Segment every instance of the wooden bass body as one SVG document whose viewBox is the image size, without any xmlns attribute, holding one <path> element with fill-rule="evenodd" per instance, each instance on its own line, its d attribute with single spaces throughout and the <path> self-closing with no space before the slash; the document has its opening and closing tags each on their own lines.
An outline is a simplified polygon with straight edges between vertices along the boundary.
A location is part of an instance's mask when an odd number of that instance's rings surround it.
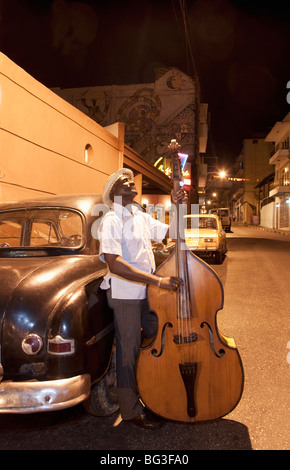
<svg viewBox="0 0 290 470">
<path fill-rule="evenodd" d="M 189 303 L 187 315 L 178 314 L 178 292 L 166 290 L 150 285 L 148 289 L 148 298 L 150 309 L 158 316 L 158 330 L 154 341 L 149 347 L 140 350 L 136 373 L 139 392 L 144 404 L 155 413 L 167 419 L 186 423 L 216 419 L 229 413 L 238 403 L 241 397 L 243 388 L 243 369 L 241 360 L 233 339 L 224 336 L 217 331 L 216 313 L 223 308 L 223 289 L 218 277 L 212 268 L 188 250 L 186 252 L 189 285 L 183 286 L 188 292 Z M 162 276 L 174 275 L 176 271 L 176 251 L 157 269 L 156 274 Z"/>
</svg>

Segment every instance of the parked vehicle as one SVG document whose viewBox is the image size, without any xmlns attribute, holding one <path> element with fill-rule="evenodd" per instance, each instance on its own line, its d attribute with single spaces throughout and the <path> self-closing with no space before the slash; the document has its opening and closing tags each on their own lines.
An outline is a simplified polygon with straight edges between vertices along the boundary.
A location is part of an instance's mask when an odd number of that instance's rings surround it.
<svg viewBox="0 0 290 470">
<path fill-rule="evenodd" d="M 229 208 L 216 208 L 210 210 L 210 213 L 216 215 L 220 218 L 222 225 L 223 229 L 226 231 L 230 232 L 231 230 L 231 221 L 230 212 Z"/>
<path fill-rule="evenodd" d="M 62 409 L 82 402 L 88 412 L 98 416 L 110 415 L 118 409 L 115 384 L 114 335 L 113 314 L 107 303 L 105 291 L 99 288 L 107 269 L 106 264 L 100 261 L 98 253 L 99 245 L 96 235 L 101 216 L 109 209 L 102 204 L 101 196 L 96 194 L 58 196 L 0 204 L 0 413 L 29 413 Z M 152 247 L 156 254 L 157 265 L 170 255 L 162 243 Z"/>
<path fill-rule="evenodd" d="M 114 393 L 114 379 L 110 367 L 113 354 L 114 330 L 112 313 L 107 304 L 105 292 L 99 287 L 108 268 L 98 258 L 98 241 L 92 236 L 91 227 L 101 214 L 92 215 L 93 208 L 102 201 L 99 195 L 65 195 L 36 200 L 0 204 L 0 315 L 1 327 L 0 384 L 1 390 L 0 413 L 26 413 L 60 409 L 72 406 L 85 400 L 88 409 L 97 415 L 109 414 L 119 408 Z"/>
<path fill-rule="evenodd" d="M 193 214 L 185 216 L 186 223 L 184 233 L 185 231 L 185 240 L 187 245 L 190 250 L 199 255 L 214 256 L 216 263 L 220 264 L 223 260 L 227 249 L 226 235 L 222 227 L 220 219 L 216 215 L 210 214 Z"/>
</svg>

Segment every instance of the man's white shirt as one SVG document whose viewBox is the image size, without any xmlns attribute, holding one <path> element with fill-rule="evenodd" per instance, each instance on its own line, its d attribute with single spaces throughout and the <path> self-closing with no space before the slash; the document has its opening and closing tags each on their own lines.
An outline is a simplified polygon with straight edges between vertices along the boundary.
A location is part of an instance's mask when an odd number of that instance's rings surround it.
<svg viewBox="0 0 290 470">
<path fill-rule="evenodd" d="M 112 209 L 104 215 L 98 233 L 98 237 L 100 241 L 100 259 L 105 262 L 104 254 L 113 254 L 121 256 L 124 260 L 134 267 L 148 273 L 152 273 L 155 269 L 155 262 L 151 244 L 151 240 L 161 242 L 165 236 L 169 226 L 155 219 L 148 214 L 141 211 L 136 206 L 132 206 L 132 214 L 127 208 L 115 203 Z M 146 296 L 146 285 L 144 284 L 126 280 L 109 272 L 105 277 L 101 287 L 103 289 L 108 289 L 111 284 L 112 294 L 112 298 L 119 299 L 144 299 Z"/>
</svg>

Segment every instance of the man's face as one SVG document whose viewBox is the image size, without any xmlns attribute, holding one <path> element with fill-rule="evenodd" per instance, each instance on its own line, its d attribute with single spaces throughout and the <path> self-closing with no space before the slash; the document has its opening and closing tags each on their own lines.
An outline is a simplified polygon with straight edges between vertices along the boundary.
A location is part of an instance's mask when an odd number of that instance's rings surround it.
<svg viewBox="0 0 290 470">
<path fill-rule="evenodd" d="M 122 197 L 122 205 L 126 205 L 131 202 L 132 202 L 135 197 L 137 194 L 135 183 L 128 178 L 130 177 L 125 176 L 121 176 L 117 181 L 113 187 L 111 191 L 110 196 L 113 201 L 114 197 L 115 196 Z"/>
</svg>

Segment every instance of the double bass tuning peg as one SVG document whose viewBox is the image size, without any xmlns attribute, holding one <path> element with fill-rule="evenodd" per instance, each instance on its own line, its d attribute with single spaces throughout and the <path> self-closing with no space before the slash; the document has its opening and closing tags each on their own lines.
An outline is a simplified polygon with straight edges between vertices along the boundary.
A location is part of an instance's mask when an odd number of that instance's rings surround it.
<svg viewBox="0 0 290 470">
<path fill-rule="evenodd" d="M 176 153 L 180 150 L 181 146 L 178 143 L 176 139 L 171 139 L 171 141 L 168 147 L 170 149 L 172 153 Z"/>
</svg>

